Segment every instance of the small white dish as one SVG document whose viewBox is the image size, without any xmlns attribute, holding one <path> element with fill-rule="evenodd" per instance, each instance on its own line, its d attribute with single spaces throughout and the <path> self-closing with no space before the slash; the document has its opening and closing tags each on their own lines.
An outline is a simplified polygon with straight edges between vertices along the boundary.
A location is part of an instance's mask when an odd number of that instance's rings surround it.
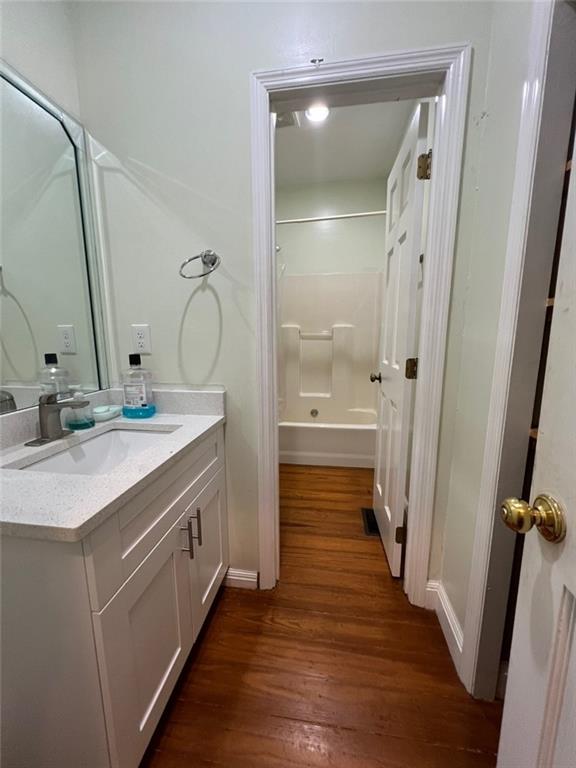
<svg viewBox="0 0 576 768">
<path fill-rule="evenodd" d="M 110 420 L 117 417 L 121 415 L 122 410 L 121 406 L 115 405 L 104 405 L 100 406 L 93 407 L 93 415 L 96 422 L 102 422 Z"/>
</svg>

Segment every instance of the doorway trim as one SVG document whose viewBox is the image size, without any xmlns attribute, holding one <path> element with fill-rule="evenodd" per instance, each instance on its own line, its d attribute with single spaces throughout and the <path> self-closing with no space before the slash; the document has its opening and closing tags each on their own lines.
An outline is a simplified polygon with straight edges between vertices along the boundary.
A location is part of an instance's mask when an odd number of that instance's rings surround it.
<svg viewBox="0 0 576 768">
<path fill-rule="evenodd" d="M 518 135 L 516 164 L 509 222 L 495 358 L 480 488 L 478 497 L 473 550 L 463 631 L 463 645 L 459 675 L 467 690 L 477 698 L 492 699 L 496 692 L 512 565 L 514 538 L 501 522 L 498 512 L 498 501 L 509 495 L 521 495 L 538 373 L 547 299 L 555 244 L 576 85 L 575 57 L 573 43 L 576 22 L 573 10 L 562 2 L 537 2 L 532 5 L 530 52 L 524 85 Z"/>
<path fill-rule="evenodd" d="M 436 80 L 441 86 L 438 106 L 426 249 L 426 277 L 423 288 L 418 377 L 415 401 L 409 498 L 411 511 L 407 540 L 404 587 L 411 603 L 422 606 L 426 605 L 444 368 L 448 319 L 471 60 L 471 45 L 460 44 L 447 46 L 403 51 L 372 57 L 256 72 L 251 75 L 251 131 L 253 203 L 253 243 L 257 301 L 256 335 L 257 353 L 259 586 L 263 589 L 274 588 L 279 572 L 278 425 L 278 395 L 276 361 L 276 283 L 274 223 L 274 179 L 273 128 L 270 109 L 272 99 L 285 95 L 287 99 L 301 95 L 304 89 L 315 95 L 323 90 L 352 90 L 393 92 L 395 97 L 416 98 L 429 95 L 424 89 Z"/>
</svg>

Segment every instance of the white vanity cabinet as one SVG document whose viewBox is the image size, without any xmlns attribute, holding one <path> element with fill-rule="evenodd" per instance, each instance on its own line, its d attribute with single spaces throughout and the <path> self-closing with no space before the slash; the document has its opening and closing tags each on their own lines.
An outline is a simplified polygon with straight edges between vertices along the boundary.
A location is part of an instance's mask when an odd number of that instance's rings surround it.
<svg viewBox="0 0 576 768">
<path fill-rule="evenodd" d="M 110 750 L 115 766 L 136 766 L 148 743 L 193 643 L 191 594 L 197 590 L 197 584 L 191 583 L 188 565 L 182 547 L 181 524 L 185 518 L 184 514 L 164 536 L 143 562 L 101 612 L 93 614 L 93 619 Z"/>
<path fill-rule="evenodd" d="M 193 483 L 175 503 L 178 508 L 185 504 L 185 510 L 102 610 L 92 613 L 112 765 L 119 768 L 136 767 L 148 744 L 186 659 L 225 575 L 228 564 L 228 540 L 224 467 L 200 490 L 202 483 Z"/>
<path fill-rule="evenodd" d="M 29 768 L 34 765 L 76 768 L 137 768 L 229 565 L 223 426 L 217 427 L 169 463 L 78 544 L 4 537 L 3 552 L 12 565 L 10 590 L 3 590 L 8 611 L 2 618 L 11 624 L 3 651 L 6 715 L 3 727 L 4 756 L 11 768 Z M 37 713 L 31 723 L 28 713 Z"/>
<path fill-rule="evenodd" d="M 193 548 L 188 561 L 191 583 L 195 585 L 192 594 L 192 613 L 195 639 L 206 617 L 227 569 L 228 561 L 228 534 L 226 500 L 226 491 L 223 473 L 221 470 L 216 476 L 202 491 L 187 510 L 187 525 L 191 526 Z"/>
</svg>

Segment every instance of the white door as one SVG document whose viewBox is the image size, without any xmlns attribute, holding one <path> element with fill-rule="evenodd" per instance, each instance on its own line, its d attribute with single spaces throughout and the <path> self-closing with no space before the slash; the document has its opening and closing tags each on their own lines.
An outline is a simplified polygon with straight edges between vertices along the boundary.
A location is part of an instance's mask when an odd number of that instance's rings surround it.
<svg viewBox="0 0 576 768">
<path fill-rule="evenodd" d="M 499 768 L 574 768 L 576 762 L 576 382 L 576 173 L 572 171 L 554 308 L 531 495 L 547 494 L 557 500 L 565 511 L 567 537 L 559 543 L 549 543 L 533 529 L 527 536 L 524 550 L 498 761 Z"/>
<path fill-rule="evenodd" d="M 387 183 L 386 258 L 383 279 L 383 312 L 380 342 L 378 428 L 376 456 L 373 506 L 392 575 L 400 576 L 402 545 L 396 541 L 396 530 L 403 526 L 406 503 L 407 468 L 414 381 L 405 377 L 406 360 L 415 355 L 416 337 L 417 295 L 423 211 L 424 185 L 429 182 L 416 179 L 418 155 L 427 151 L 427 104 L 422 104 L 417 107 L 409 125 Z"/>
<path fill-rule="evenodd" d="M 93 614 L 93 619 L 112 765 L 116 768 L 137 768 L 192 646 L 193 640 L 189 574 L 187 565 L 186 538 L 181 529 L 185 518 L 184 514 L 165 535 L 101 612 Z"/>
<path fill-rule="evenodd" d="M 221 469 L 217 474 L 189 506 L 185 514 L 187 523 L 190 527 L 190 537 L 191 557 L 189 561 L 191 585 L 192 613 L 194 629 L 194 638 L 196 638 L 226 573 L 229 564 L 228 545 L 228 532 L 225 477 L 225 470 Z"/>
</svg>

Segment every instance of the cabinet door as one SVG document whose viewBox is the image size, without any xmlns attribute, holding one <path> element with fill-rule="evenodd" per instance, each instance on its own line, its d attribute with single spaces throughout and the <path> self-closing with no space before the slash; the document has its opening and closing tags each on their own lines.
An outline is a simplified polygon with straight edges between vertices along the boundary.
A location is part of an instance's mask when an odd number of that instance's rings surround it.
<svg viewBox="0 0 576 768">
<path fill-rule="evenodd" d="M 192 611 L 195 637 L 197 636 L 226 573 L 229 564 L 228 541 L 228 529 L 225 480 L 225 470 L 221 469 L 213 479 L 187 508 L 187 519 L 191 524 L 192 539 L 191 544 L 193 550 L 189 561 L 191 586 Z"/>
<path fill-rule="evenodd" d="M 95 632 L 112 765 L 121 768 L 136 768 L 146 748 L 192 645 L 193 640 L 188 555 L 183 549 L 187 546 L 185 527 L 186 518 L 184 513 L 100 613 L 92 614 Z"/>
</svg>

